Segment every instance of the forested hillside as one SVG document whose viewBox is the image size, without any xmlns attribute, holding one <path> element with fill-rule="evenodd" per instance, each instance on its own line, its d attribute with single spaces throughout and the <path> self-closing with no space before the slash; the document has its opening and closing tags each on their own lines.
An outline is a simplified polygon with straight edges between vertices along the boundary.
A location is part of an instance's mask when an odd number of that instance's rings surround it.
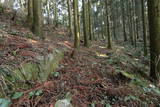
<svg viewBox="0 0 160 107">
<path fill-rule="evenodd" d="M 160 105 L 160 0 L 0 0 L 0 107 L 159 107 Z"/>
</svg>

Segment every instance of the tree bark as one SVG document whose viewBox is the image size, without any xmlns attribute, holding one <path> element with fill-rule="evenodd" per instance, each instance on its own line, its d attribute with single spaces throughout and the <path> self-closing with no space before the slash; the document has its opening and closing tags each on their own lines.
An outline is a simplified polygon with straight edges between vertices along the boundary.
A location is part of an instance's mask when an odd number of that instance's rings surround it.
<svg viewBox="0 0 160 107">
<path fill-rule="evenodd" d="M 110 25 L 110 17 L 108 9 L 109 10 L 108 0 L 105 1 L 106 11 L 106 24 L 107 30 L 108 44 L 108 49 L 111 49 L 112 47 L 111 42 L 111 38 Z"/>
<path fill-rule="evenodd" d="M 145 13 L 144 0 L 141 0 L 141 4 L 142 18 L 142 25 L 143 29 L 142 27 L 143 33 L 143 39 L 144 43 L 143 41 L 144 47 L 143 45 L 144 50 L 144 54 L 146 57 L 147 53 L 147 41 L 146 28 L 146 22 Z"/>
<path fill-rule="evenodd" d="M 160 68 L 160 0 L 148 0 L 148 6 L 149 22 L 150 38 L 150 48 L 151 60 L 150 64 L 151 62 L 150 76 L 154 82 L 159 82 Z"/>
<path fill-rule="evenodd" d="M 28 0 L 28 11 L 27 22 L 29 27 L 32 28 L 33 20 L 33 0 Z"/>
<path fill-rule="evenodd" d="M 78 0 L 73 0 L 73 6 L 74 10 L 73 8 L 74 16 L 74 30 L 75 36 L 74 40 L 75 38 L 74 42 L 74 46 L 75 48 L 79 48 L 79 45 L 80 41 L 79 43 L 80 39 L 80 34 L 78 24 L 79 23 L 78 20 L 78 12 L 77 14 L 78 10 L 77 12 L 78 8 Z"/>
<path fill-rule="evenodd" d="M 86 23 L 87 25 L 86 20 L 87 22 L 86 12 L 86 4 L 85 0 L 82 0 L 83 12 L 83 28 L 84 42 L 84 46 L 87 47 L 89 46 L 88 41 L 87 27 Z"/>
<path fill-rule="evenodd" d="M 124 41 L 127 41 L 126 29 L 125 20 L 125 13 L 124 15 L 125 12 L 124 7 L 125 9 L 124 4 L 124 0 L 121 0 L 121 4 L 122 16 L 123 29 Z"/>
<path fill-rule="evenodd" d="M 33 29 L 32 27 L 33 33 L 42 38 L 43 37 L 42 30 L 42 12 L 41 8 L 42 10 L 41 4 L 41 0 L 33 0 Z"/>
<path fill-rule="evenodd" d="M 92 22 L 91 9 L 91 2 L 92 1 L 88 0 L 88 13 L 89 17 L 88 15 L 89 19 L 89 40 L 92 40 L 92 35 L 93 37 L 92 32 Z"/>
<path fill-rule="evenodd" d="M 67 0 L 68 10 L 68 14 L 69 26 L 70 36 L 74 35 L 73 34 L 73 30 L 72 27 L 73 29 L 72 24 L 72 15 L 71 4 L 70 0 Z"/>
</svg>

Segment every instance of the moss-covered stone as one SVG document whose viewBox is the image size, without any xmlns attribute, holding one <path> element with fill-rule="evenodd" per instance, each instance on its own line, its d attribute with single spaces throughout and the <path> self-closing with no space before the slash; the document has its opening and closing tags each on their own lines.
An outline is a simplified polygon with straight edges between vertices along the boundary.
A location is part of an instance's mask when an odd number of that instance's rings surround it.
<svg viewBox="0 0 160 107">
<path fill-rule="evenodd" d="M 44 57 L 39 58 L 37 57 L 38 60 L 37 61 L 33 63 L 33 62 L 22 65 L 21 69 L 13 71 L 16 73 L 20 80 L 34 81 L 36 80 L 43 81 L 47 80 L 48 76 L 53 72 L 55 71 L 55 70 L 58 66 L 59 62 L 63 57 L 63 53 L 57 50 L 54 50 L 56 51 L 52 53 L 54 54 L 50 54 Z"/>
<path fill-rule="evenodd" d="M 17 69 L 13 71 L 5 70 L 7 71 L 2 70 L 0 73 L 0 74 L 2 73 L 4 74 L 3 76 L 5 79 L 3 84 L 5 84 L 3 88 L 3 90 L 1 86 L 0 91 L 0 92 L 5 91 L 7 94 L 9 90 L 11 92 L 19 88 L 24 88 L 26 89 L 31 87 L 31 84 L 26 84 L 27 82 L 31 83 L 38 82 L 43 82 L 47 80 L 50 75 L 51 74 L 55 71 L 59 64 L 59 62 L 63 57 L 63 51 L 58 51 L 60 50 L 55 49 L 52 54 L 48 54 L 47 56 L 38 56 L 36 61 L 28 63 L 22 65 L 21 68 Z M 4 96 L 5 95 L 1 95 L 0 93 L 0 96 Z M 5 74 L 4 73 L 5 71 Z"/>
</svg>

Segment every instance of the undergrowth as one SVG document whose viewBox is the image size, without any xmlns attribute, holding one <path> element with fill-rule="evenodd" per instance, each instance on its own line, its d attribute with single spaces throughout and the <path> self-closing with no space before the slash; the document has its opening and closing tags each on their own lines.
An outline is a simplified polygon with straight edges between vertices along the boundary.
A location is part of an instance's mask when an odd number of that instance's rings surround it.
<svg viewBox="0 0 160 107">
<path fill-rule="evenodd" d="M 143 106 L 147 104 L 155 104 L 158 106 L 160 106 L 160 98 L 159 100 L 160 95 L 160 88 L 153 83 L 150 82 L 149 75 L 150 70 L 149 67 L 149 54 L 148 56 L 144 56 L 141 47 L 133 48 L 133 46 L 123 44 L 123 46 L 117 46 L 114 52 L 110 54 L 111 56 L 106 61 L 106 63 L 108 63 L 114 68 L 115 68 L 116 73 L 119 74 L 119 73 L 127 78 L 129 78 L 129 80 L 128 84 L 132 87 L 136 87 L 135 89 L 138 94 L 134 95 L 130 95 L 124 99 L 133 99 L 142 102 Z M 151 98 L 153 97 L 147 96 L 150 94 L 154 95 L 159 96 L 159 97 Z M 145 96 L 147 97 L 144 99 L 140 97 Z"/>
</svg>

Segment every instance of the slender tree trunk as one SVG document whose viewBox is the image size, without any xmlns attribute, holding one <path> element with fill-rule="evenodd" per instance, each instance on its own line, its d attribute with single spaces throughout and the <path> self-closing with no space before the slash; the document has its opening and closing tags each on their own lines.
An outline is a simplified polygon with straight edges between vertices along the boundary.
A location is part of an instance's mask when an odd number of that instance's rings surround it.
<svg viewBox="0 0 160 107">
<path fill-rule="evenodd" d="M 58 5 L 57 7 L 58 3 L 57 5 L 57 0 L 55 0 L 54 3 L 54 23 L 57 28 L 58 26 Z"/>
<path fill-rule="evenodd" d="M 86 4 L 85 0 L 82 0 L 83 12 L 83 28 L 84 42 L 84 46 L 87 47 L 89 46 L 88 41 L 87 27 L 86 24 L 87 24 L 86 20 L 87 22 L 86 11 Z"/>
<path fill-rule="evenodd" d="M 107 30 L 108 44 L 108 48 L 111 49 L 112 47 L 111 42 L 111 38 L 110 25 L 110 19 L 109 10 L 108 12 L 109 8 L 108 1 L 110 0 L 106 0 L 105 2 L 106 10 L 106 20 Z"/>
<path fill-rule="evenodd" d="M 74 42 L 74 46 L 75 48 L 79 48 L 80 34 L 78 24 L 78 12 L 77 14 L 78 10 L 77 12 L 78 8 L 77 10 L 78 6 L 78 0 L 73 0 L 73 6 L 74 10 L 73 8 L 74 14 L 74 30 L 75 36 L 74 40 L 75 38 Z"/>
<path fill-rule="evenodd" d="M 29 27 L 32 28 L 33 20 L 33 0 L 28 0 L 28 11 L 27 22 Z"/>
<path fill-rule="evenodd" d="M 48 6 L 49 2 L 47 1 L 46 5 L 47 4 L 46 12 L 47 10 L 47 23 L 49 26 L 50 22 L 50 6 Z"/>
<path fill-rule="evenodd" d="M 77 14 L 78 26 L 79 38 L 81 34 L 81 30 L 80 25 L 81 27 L 80 21 L 81 23 L 80 18 L 79 6 L 79 2 L 77 2 Z"/>
<path fill-rule="evenodd" d="M 41 0 L 33 0 L 33 28 L 32 29 L 34 34 L 35 34 L 40 37 L 42 37 L 43 36 L 42 31 L 42 12 L 41 8 L 42 10 L 41 4 Z"/>
<path fill-rule="evenodd" d="M 101 19 L 100 23 L 101 27 L 101 31 L 102 39 L 105 39 L 104 35 L 104 31 L 103 20 L 103 13 L 101 13 L 101 16 L 100 21 Z"/>
<path fill-rule="evenodd" d="M 141 0 L 141 4 L 142 16 L 142 24 L 143 30 L 142 28 L 143 32 L 143 36 L 144 46 L 143 45 L 144 49 L 144 54 L 146 57 L 147 53 L 147 41 L 146 28 L 146 24 L 145 11 L 144 13 L 145 9 L 144 4 L 144 0 Z"/>
<path fill-rule="evenodd" d="M 134 46 L 137 47 L 137 39 L 136 26 L 136 19 L 135 8 L 134 8 L 136 4 L 135 5 L 135 0 L 132 0 L 132 13 L 133 17 L 132 15 L 132 20 L 133 22 L 132 23 L 133 27 L 132 25 L 133 29 L 133 36 L 134 42 Z"/>
<path fill-rule="evenodd" d="M 95 16 L 94 18 L 93 9 L 92 11 L 92 16 L 93 14 L 92 21 L 92 30 L 93 38 L 95 41 Z"/>
<path fill-rule="evenodd" d="M 92 40 L 92 19 L 91 16 L 92 18 L 91 13 L 91 2 L 92 1 L 88 0 L 88 9 L 89 21 L 89 40 Z"/>
<path fill-rule="evenodd" d="M 129 0 L 128 3 L 128 7 L 129 21 L 129 26 L 130 38 L 131 44 L 134 45 L 134 37 L 133 24 L 132 11 L 132 4 L 131 0 Z"/>
<path fill-rule="evenodd" d="M 125 6 L 124 8 L 124 0 L 121 0 L 121 4 L 122 16 L 123 28 L 124 41 L 127 41 L 126 29 L 125 24 L 125 16 L 124 12 L 125 14 L 124 10 Z"/>
<path fill-rule="evenodd" d="M 114 39 L 117 40 L 116 33 L 116 23 L 115 14 L 114 12 L 112 16 L 113 18 L 113 31 Z"/>
<path fill-rule="evenodd" d="M 92 23 L 92 30 L 93 34 L 92 32 L 93 36 L 94 41 L 95 39 L 95 29 L 94 25 L 95 23 L 93 18 Z"/>
<path fill-rule="evenodd" d="M 102 39 L 105 39 L 105 28 L 103 24 L 103 23 L 105 20 L 105 16 L 103 10 L 100 14 L 100 19 L 99 17 L 100 22 L 101 30 Z M 101 0 L 102 8 L 103 8 L 104 1 Z"/>
<path fill-rule="evenodd" d="M 136 29 L 137 41 L 140 37 L 139 33 L 140 29 L 140 22 L 141 10 L 141 6 L 136 4 L 141 4 L 141 0 L 135 0 L 134 2 L 135 6 L 135 10 L 136 20 Z"/>
<path fill-rule="evenodd" d="M 71 4 L 70 0 L 67 0 L 68 8 L 68 13 L 69 25 L 70 36 L 74 35 L 73 34 L 73 30 L 72 27 L 73 29 L 72 24 L 72 15 Z"/>
</svg>

